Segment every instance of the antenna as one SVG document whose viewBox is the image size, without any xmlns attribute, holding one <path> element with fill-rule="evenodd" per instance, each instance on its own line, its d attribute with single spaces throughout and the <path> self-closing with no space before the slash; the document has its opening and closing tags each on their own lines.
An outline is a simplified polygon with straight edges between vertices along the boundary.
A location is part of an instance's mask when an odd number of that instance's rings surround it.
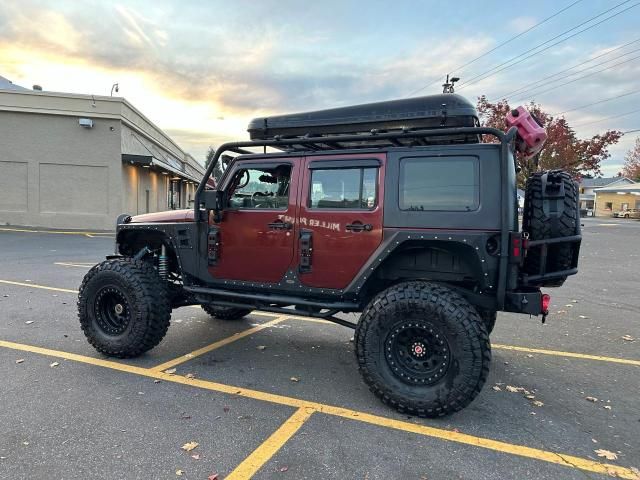
<svg viewBox="0 0 640 480">
<path fill-rule="evenodd" d="M 109 95 L 113 96 L 114 95 L 114 89 L 117 94 L 119 91 L 119 85 L 118 83 L 114 83 L 111 88 L 111 94 Z"/>
<path fill-rule="evenodd" d="M 449 74 L 447 74 L 445 83 L 441 86 L 443 86 L 443 93 L 454 93 L 454 84 L 460 80 L 460 78 L 458 77 L 453 77 L 449 78 Z"/>
</svg>

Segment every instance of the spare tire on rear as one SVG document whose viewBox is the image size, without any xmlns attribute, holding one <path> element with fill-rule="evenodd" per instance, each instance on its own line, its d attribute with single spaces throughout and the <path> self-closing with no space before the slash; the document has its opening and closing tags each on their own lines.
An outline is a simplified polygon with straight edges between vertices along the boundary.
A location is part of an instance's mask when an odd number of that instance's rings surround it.
<svg viewBox="0 0 640 480">
<path fill-rule="evenodd" d="M 523 219 L 523 231 L 529 233 L 529 240 L 538 240 L 574 236 L 580 233 L 579 201 L 578 188 L 577 184 L 566 171 L 555 170 L 535 173 L 527 180 Z M 537 275 L 543 273 L 557 272 L 571 269 L 580 246 L 579 242 L 549 244 L 546 259 L 543 258 L 541 247 L 533 247 L 528 250 L 524 265 L 524 272 L 529 275 Z M 544 190 L 546 181 L 564 188 L 564 197 L 551 199 Z M 568 277 L 563 276 L 542 281 L 539 286 L 554 287 L 561 286 Z"/>
</svg>

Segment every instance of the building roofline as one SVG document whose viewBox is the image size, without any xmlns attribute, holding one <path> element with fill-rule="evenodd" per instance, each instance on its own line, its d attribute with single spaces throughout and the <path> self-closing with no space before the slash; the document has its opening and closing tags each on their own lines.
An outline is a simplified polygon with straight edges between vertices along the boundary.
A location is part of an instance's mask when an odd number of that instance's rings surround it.
<svg viewBox="0 0 640 480">
<path fill-rule="evenodd" d="M 640 192 L 640 183 L 634 183 L 620 186 L 613 186 L 611 187 L 607 186 L 593 189 L 596 193 L 603 192 L 601 193 L 608 192 Z"/>
<path fill-rule="evenodd" d="M 187 154 L 177 143 L 124 97 L 117 97 L 87 94 L 81 94 L 61 92 L 39 91 L 26 90 L 28 91 L 0 90 L 0 111 L 7 111 L 56 115 L 80 116 L 84 115 L 97 118 L 117 118 L 127 123 L 135 125 L 135 121 L 126 117 L 125 113 L 121 107 L 117 109 L 105 108 L 102 112 L 98 107 L 98 102 L 105 102 L 105 107 L 109 104 L 124 105 L 148 124 L 184 158 Z M 62 108 L 58 105 L 52 105 L 50 109 L 45 106 L 27 106 L 21 105 L 17 102 L 6 102 L 2 99 L 12 96 L 41 97 L 54 99 L 87 100 L 91 101 L 95 109 Z"/>
</svg>

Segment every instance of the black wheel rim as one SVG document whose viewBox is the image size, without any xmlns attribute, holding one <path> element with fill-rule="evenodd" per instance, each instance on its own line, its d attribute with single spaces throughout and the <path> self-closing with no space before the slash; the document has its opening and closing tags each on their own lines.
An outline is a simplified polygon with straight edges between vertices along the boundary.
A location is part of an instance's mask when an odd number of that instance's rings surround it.
<svg viewBox="0 0 640 480">
<path fill-rule="evenodd" d="M 446 374 L 449 367 L 451 358 L 449 344 L 442 330 L 427 322 L 415 321 L 408 321 L 396 325 L 387 336 L 384 344 L 386 360 L 394 375 L 404 382 L 413 385 L 431 385 L 441 380 Z"/>
<path fill-rule="evenodd" d="M 125 332 L 129 325 L 131 320 L 131 310 L 127 298 L 120 289 L 112 286 L 108 286 L 101 289 L 97 294 L 94 306 L 95 316 L 98 327 L 104 333 L 111 336 L 118 336 Z"/>
</svg>

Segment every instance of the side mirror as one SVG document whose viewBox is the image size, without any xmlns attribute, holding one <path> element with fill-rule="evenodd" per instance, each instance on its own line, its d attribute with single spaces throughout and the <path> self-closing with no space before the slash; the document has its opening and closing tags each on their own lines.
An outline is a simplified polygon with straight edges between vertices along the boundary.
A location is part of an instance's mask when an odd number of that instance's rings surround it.
<svg viewBox="0 0 640 480">
<path fill-rule="evenodd" d="M 222 218 L 222 212 L 224 204 L 224 191 L 216 190 L 205 190 L 202 194 L 203 201 L 201 203 L 204 207 L 206 211 L 214 210 L 214 222 L 220 222 Z"/>
<path fill-rule="evenodd" d="M 205 190 L 202 195 L 203 200 L 202 202 L 206 210 L 212 210 L 217 211 L 222 210 L 223 204 L 223 200 L 224 192 L 217 190 Z"/>
</svg>

